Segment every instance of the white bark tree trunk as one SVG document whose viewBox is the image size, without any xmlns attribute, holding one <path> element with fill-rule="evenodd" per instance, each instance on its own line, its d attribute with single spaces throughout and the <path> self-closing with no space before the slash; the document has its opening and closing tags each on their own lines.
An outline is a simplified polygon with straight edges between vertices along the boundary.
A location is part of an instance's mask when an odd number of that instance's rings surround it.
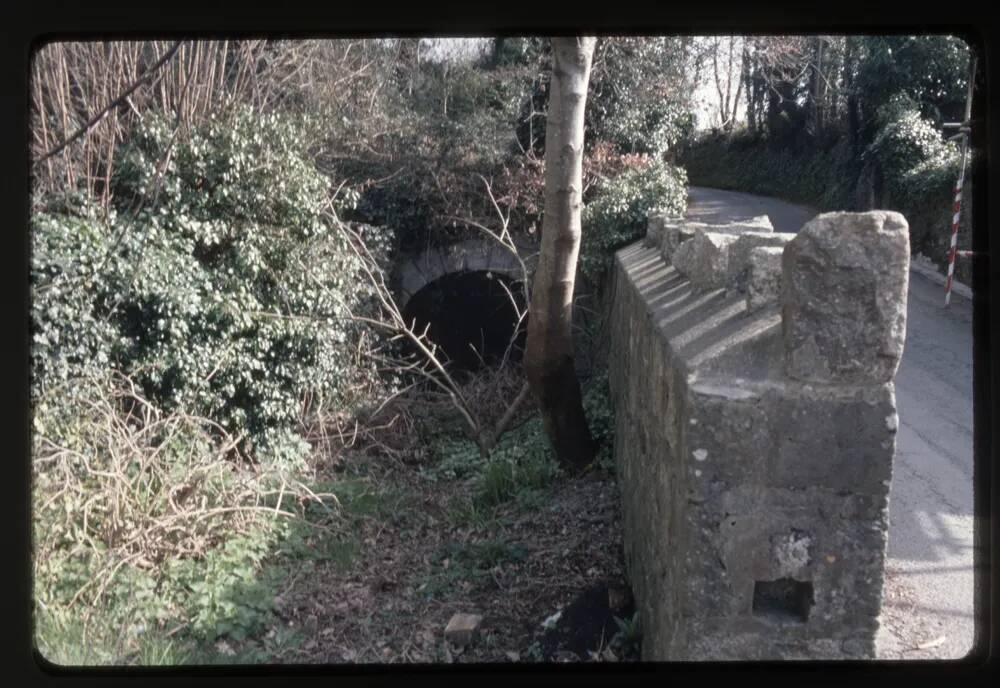
<svg viewBox="0 0 1000 688">
<path fill-rule="evenodd" d="M 524 364 L 528 381 L 539 404 L 545 428 L 561 465 L 574 470 L 585 467 L 593 460 L 595 449 L 583 409 L 580 385 L 575 373 L 571 327 L 574 285 L 581 238 L 582 176 L 585 107 L 595 38 L 589 37 L 552 38 L 552 74 L 545 140 L 545 200 L 541 250 L 533 284 Z"/>
</svg>

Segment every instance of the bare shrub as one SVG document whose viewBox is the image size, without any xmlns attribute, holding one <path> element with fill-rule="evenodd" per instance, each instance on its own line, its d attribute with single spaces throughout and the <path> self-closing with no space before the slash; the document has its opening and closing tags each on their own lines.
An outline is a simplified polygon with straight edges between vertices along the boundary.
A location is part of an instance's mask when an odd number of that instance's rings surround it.
<svg viewBox="0 0 1000 688">
<path fill-rule="evenodd" d="M 123 567 L 154 570 L 168 560 L 200 558 L 220 544 L 282 518 L 303 519 L 306 502 L 321 503 L 330 514 L 336 514 L 336 495 L 313 493 L 299 477 L 279 468 L 266 468 L 242 460 L 237 449 L 240 440 L 209 419 L 177 411 L 166 414 L 151 404 L 128 378 L 111 372 L 107 377 L 75 381 L 48 394 L 35 407 L 32 444 L 35 588 L 41 602 L 71 608 L 79 603 L 95 606 Z"/>
</svg>

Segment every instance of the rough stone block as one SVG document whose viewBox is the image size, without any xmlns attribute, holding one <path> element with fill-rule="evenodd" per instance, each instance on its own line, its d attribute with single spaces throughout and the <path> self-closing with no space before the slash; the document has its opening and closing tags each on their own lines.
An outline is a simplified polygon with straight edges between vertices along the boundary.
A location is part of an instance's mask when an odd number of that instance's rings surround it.
<svg viewBox="0 0 1000 688">
<path fill-rule="evenodd" d="M 688 229 L 684 220 L 680 219 L 668 219 L 663 221 L 660 242 L 660 255 L 666 263 L 670 264 L 673 256 L 680 244 L 693 236 L 693 231 Z"/>
<path fill-rule="evenodd" d="M 693 267 L 695 248 L 690 239 L 678 245 L 670 258 L 667 259 L 666 240 L 662 251 L 662 255 L 665 261 L 670 264 L 684 277 L 689 277 L 689 272 Z"/>
<path fill-rule="evenodd" d="M 463 647 L 470 644 L 474 638 L 482 621 L 482 616 L 473 614 L 457 613 L 452 616 L 445 629 L 444 635 L 447 640 L 456 645 Z"/>
<path fill-rule="evenodd" d="M 891 381 L 898 367 L 905 338 L 909 253 L 908 224 L 901 214 L 889 211 L 873 211 L 864 213 L 823 213 L 809 222 L 785 248 L 783 256 L 782 305 L 786 371 L 789 376 L 803 381 L 853 383 L 878 383 Z"/>
<path fill-rule="evenodd" d="M 664 213 L 650 213 L 647 218 L 647 231 L 644 240 L 644 246 L 651 247 L 659 247 L 662 241 L 665 224 L 668 221 L 677 219 L 670 216 Z"/>
<path fill-rule="evenodd" d="M 759 247 L 782 247 L 794 237 L 795 233 L 780 233 L 755 231 L 740 234 L 730 246 L 728 263 L 727 288 L 745 291 L 749 268 L 750 254 L 753 249 Z"/>
<path fill-rule="evenodd" d="M 769 304 L 779 300 L 781 293 L 782 263 L 783 247 L 765 247 L 755 247 L 749 252 L 748 268 L 746 280 L 746 300 L 748 312 L 753 312 Z"/>
<path fill-rule="evenodd" d="M 679 272 L 690 280 L 695 289 L 702 291 L 724 287 L 726 283 L 729 252 L 730 245 L 736 240 L 736 236 L 711 232 L 698 231 L 692 238 L 682 243 L 674 254 L 673 265 Z"/>
<path fill-rule="evenodd" d="M 763 215 L 750 218 L 720 223 L 707 223 L 695 221 L 686 222 L 686 226 L 694 230 L 733 234 L 741 234 L 749 232 L 773 232 L 774 228 L 767 215 Z"/>
<path fill-rule="evenodd" d="M 707 232 L 721 234 L 731 234 L 738 235 L 750 232 L 759 233 L 773 233 L 773 228 L 767 215 L 731 222 L 713 224 L 686 220 L 682 218 L 661 217 L 658 221 L 657 228 L 659 229 L 658 238 L 661 256 L 668 264 L 672 262 L 673 257 L 679 246 L 699 232 Z M 650 247 L 657 245 L 649 242 Z"/>
</svg>

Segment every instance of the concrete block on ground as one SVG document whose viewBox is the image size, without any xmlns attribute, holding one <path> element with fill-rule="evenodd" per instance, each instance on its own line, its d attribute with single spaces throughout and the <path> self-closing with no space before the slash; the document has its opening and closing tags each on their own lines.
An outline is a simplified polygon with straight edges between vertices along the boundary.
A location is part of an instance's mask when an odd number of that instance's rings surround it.
<svg viewBox="0 0 1000 688">
<path fill-rule="evenodd" d="M 444 633 L 446 640 L 456 645 L 464 647 L 470 644 L 473 640 L 482 622 L 482 616 L 473 614 L 461 613 L 457 613 L 452 616 L 447 625 Z"/>
<path fill-rule="evenodd" d="M 787 245 L 783 253 L 782 313 L 787 375 L 795 379 L 815 382 L 870 383 L 891 381 L 898 367 L 905 339 L 909 254 L 908 224 L 901 214 L 890 211 L 872 211 L 863 213 L 842 212 L 821 214 L 809 222 Z"/>
<path fill-rule="evenodd" d="M 769 304 L 779 301 L 781 293 L 782 261 L 783 247 L 773 246 L 754 247 L 749 253 L 748 268 L 746 282 L 746 295 L 747 311 L 751 313 Z"/>
</svg>

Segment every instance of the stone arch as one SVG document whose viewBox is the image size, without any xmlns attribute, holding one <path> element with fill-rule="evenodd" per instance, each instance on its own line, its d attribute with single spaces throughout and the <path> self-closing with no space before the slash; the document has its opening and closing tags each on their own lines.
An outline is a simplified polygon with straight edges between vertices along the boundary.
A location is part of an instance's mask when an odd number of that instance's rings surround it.
<svg viewBox="0 0 1000 688">
<path fill-rule="evenodd" d="M 401 256 L 397 261 L 393 273 L 392 284 L 398 306 L 402 310 L 413 296 L 427 285 L 448 274 L 478 271 L 488 271 L 507 276 L 515 281 L 523 278 L 519 255 L 531 272 L 538 248 L 532 243 L 523 240 L 514 242 L 518 249 L 518 257 L 491 237 L 484 237 L 464 240 L 442 247 L 429 248 L 421 253 Z"/>
</svg>

